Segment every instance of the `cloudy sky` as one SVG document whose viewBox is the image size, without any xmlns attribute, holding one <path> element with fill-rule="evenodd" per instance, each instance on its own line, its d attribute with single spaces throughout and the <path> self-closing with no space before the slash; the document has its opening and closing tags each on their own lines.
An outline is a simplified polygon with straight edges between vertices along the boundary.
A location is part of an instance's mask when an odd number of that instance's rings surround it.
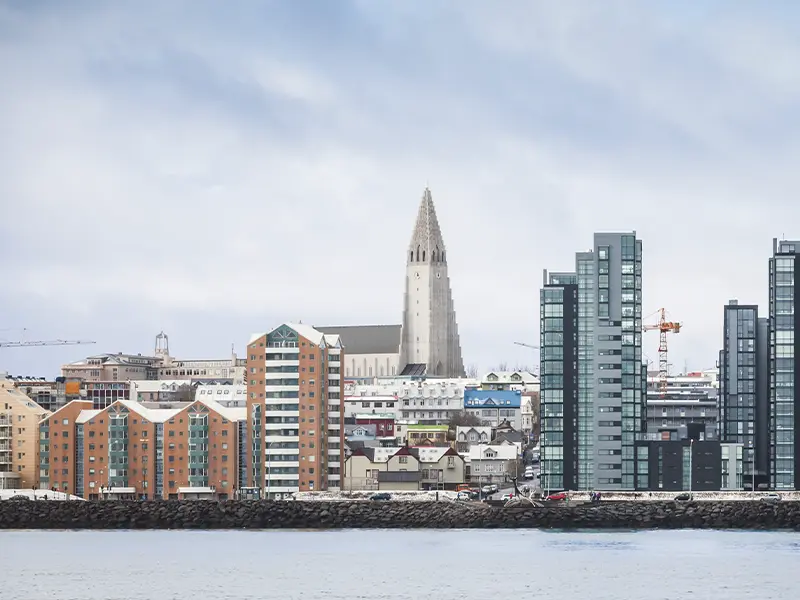
<svg viewBox="0 0 800 600">
<path fill-rule="evenodd" d="M 538 294 L 543 268 L 570 269 L 576 251 L 591 247 L 593 230 L 637 230 L 644 243 L 644 313 L 664 307 L 686 327 L 671 343 L 673 369 L 712 367 L 721 341 L 722 306 L 729 298 L 765 305 L 772 237 L 800 237 L 799 179 L 800 7 L 794 2 L 681 1 L 654 3 L 575 1 L 246 1 L 70 1 L 7 0 L 0 4 L 0 276 L 0 339 L 96 339 L 94 348 L 0 349 L 0 371 L 55 376 L 61 363 L 101 351 L 151 352 L 156 333 L 168 331 L 174 356 L 190 358 L 227 356 L 232 344 L 241 352 L 250 334 L 293 319 L 317 325 L 395 323 L 400 321 L 406 254 L 422 189 L 430 183 L 444 235 L 465 359 L 481 367 L 532 362 L 533 353 L 512 342 L 538 342 Z M 645 353 L 656 361 L 657 333 L 647 334 Z"/>
</svg>

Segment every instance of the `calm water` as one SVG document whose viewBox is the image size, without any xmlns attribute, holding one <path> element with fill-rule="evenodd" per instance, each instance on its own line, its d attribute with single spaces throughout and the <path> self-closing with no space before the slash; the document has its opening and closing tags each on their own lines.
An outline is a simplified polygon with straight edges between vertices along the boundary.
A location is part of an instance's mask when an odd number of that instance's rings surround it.
<svg viewBox="0 0 800 600">
<path fill-rule="evenodd" d="M 0 531 L 0 597 L 4 600 L 126 600 L 131 599 L 170 600 L 319 599 L 377 600 L 555 598 L 656 600 L 773 599 L 791 600 L 797 594 L 797 570 L 800 565 L 800 533 L 674 531 L 573 533 L 528 531 L 369 531 L 325 532 L 251 532 L 229 531 L 201 532 L 76 532 Z"/>
</svg>

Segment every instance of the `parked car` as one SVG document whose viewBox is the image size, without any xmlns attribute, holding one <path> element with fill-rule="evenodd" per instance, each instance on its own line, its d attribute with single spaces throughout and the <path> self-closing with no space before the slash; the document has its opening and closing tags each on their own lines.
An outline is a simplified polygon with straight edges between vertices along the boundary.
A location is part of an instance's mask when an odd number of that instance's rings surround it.
<svg viewBox="0 0 800 600">
<path fill-rule="evenodd" d="M 783 498 L 777 493 L 770 493 L 766 495 L 761 497 L 760 501 L 766 503 L 774 504 L 780 502 Z"/>
<path fill-rule="evenodd" d="M 546 497 L 547 502 L 548 501 L 563 501 L 567 500 L 567 493 L 565 492 L 561 492 L 553 494 L 552 494 Z"/>
<path fill-rule="evenodd" d="M 462 483 L 457 486 L 456 491 L 458 492 L 469 491 L 470 489 L 470 485 L 468 484 Z"/>
<path fill-rule="evenodd" d="M 373 494 L 370 499 L 373 501 L 386 501 L 391 500 L 391 494 L 387 493 L 376 493 L 378 494 Z"/>
<path fill-rule="evenodd" d="M 689 493 L 684 493 L 677 495 L 674 499 L 675 502 L 689 502 L 693 500 L 693 495 Z"/>
<path fill-rule="evenodd" d="M 459 491 L 457 494 L 457 500 L 460 501 L 468 501 L 472 499 L 472 494 L 468 491 Z"/>
<path fill-rule="evenodd" d="M 497 485 L 495 484 L 487 484 L 482 487 L 481 490 L 484 494 L 491 494 L 496 493 L 499 489 Z"/>
<path fill-rule="evenodd" d="M 501 499 L 503 502 L 507 502 L 509 500 L 513 498 L 513 494 L 509 493 L 506 493 L 505 495 L 504 493 Z"/>
</svg>

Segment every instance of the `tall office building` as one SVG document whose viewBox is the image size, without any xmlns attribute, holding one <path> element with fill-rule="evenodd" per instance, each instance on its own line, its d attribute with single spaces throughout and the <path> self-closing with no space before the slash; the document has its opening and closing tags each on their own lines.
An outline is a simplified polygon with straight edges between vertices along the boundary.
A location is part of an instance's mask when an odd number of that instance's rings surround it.
<svg viewBox="0 0 800 600">
<path fill-rule="evenodd" d="M 800 406 L 795 380 L 800 369 L 800 350 L 795 332 L 800 326 L 800 313 L 794 308 L 797 295 L 800 241 L 779 241 L 773 238 L 773 255 L 770 260 L 769 277 L 769 403 L 770 425 L 769 439 L 770 447 L 770 486 L 777 490 L 800 490 L 800 454 L 797 450 L 797 436 L 800 431 Z"/>
<path fill-rule="evenodd" d="M 307 325 L 286 323 L 267 333 L 254 334 L 248 344 L 247 373 L 247 409 L 249 450 L 248 455 L 248 487 L 272 499 L 283 499 L 295 492 L 339 489 L 343 467 L 344 430 L 341 426 L 343 403 L 343 381 L 340 370 L 345 353 L 338 335 L 323 333 Z"/>
<path fill-rule="evenodd" d="M 634 489 L 636 435 L 644 432 L 644 406 L 642 356 L 642 245 L 634 233 L 595 233 L 593 250 L 576 254 L 576 268 L 574 273 L 546 273 L 541 294 L 541 345 L 542 460 L 543 486 L 550 489 Z"/>
<path fill-rule="evenodd" d="M 752 487 L 754 470 L 758 483 L 766 483 L 769 461 L 769 399 L 768 345 L 769 319 L 758 317 L 758 307 L 754 305 L 741 305 L 735 300 L 731 300 L 724 308 L 723 348 L 719 360 L 719 437 L 721 441 L 743 444 L 743 478 L 745 485 Z"/>
</svg>

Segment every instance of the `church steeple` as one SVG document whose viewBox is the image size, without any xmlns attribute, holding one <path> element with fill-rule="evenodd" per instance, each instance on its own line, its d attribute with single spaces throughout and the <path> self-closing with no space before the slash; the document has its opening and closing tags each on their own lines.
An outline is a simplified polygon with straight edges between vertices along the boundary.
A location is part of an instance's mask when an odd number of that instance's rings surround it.
<svg viewBox="0 0 800 600">
<path fill-rule="evenodd" d="M 400 351 L 401 375 L 415 377 L 464 377 L 464 370 L 455 311 L 448 273 L 445 247 L 430 190 L 426 187 L 423 193 L 412 238 L 408 248 L 404 304 L 404 311 Z"/>
<path fill-rule="evenodd" d="M 408 264 L 433 264 L 437 263 L 446 264 L 446 252 L 431 193 L 427 186 L 423 193 L 414 230 L 408 251 Z"/>
</svg>

